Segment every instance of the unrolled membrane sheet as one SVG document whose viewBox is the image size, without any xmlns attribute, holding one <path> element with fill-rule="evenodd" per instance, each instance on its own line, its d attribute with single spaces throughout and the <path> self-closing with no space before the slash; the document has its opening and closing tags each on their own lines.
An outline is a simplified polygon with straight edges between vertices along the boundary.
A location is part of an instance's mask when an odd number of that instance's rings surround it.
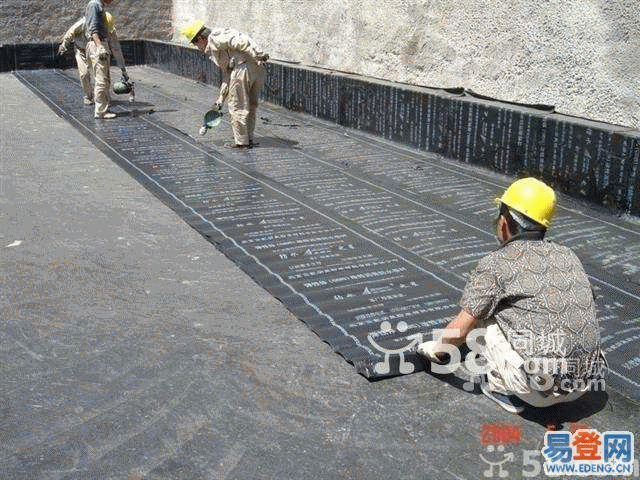
<svg viewBox="0 0 640 480">
<path fill-rule="evenodd" d="M 393 181 L 377 183 L 373 176 L 344 175 L 340 169 L 326 168 L 320 175 L 316 165 L 286 151 L 273 149 L 268 160 L 272 167 L 258 169 L 232 155 L 223 155 L 148 115 L 122 117 L 110 122 L 96 122 L 66 82 L 70 80 L 54 71 L 19 72 L 20 78 L 124 169 L 175 210 L 178 214 L 276 297 L 366 377 L 373 378 L 414 372 L 425 366 L 415 353 L 415 344 L 428 338 L 431 329 L 443 326 L 455 313 L 464 281 L 463 275 L 495 242 L 473 228 L 473 212 L 462 210 L 444 215 L 436 209 L 420 208 L 392 190 Z M 592 278 L 604 310 L 603 337 L 611 371 L 607 381 L 634 398 L 638 398 L 637 342 L 624 341 L 638 332 L 636 313 L 640 304 L 638 297 L 613 284 L 614 277 Z M 557 220 L 563 231 L 586 235 L 593 243 L 595 234 L 607 235 L 607 231 L 590 228 L 584 219 L 577 222 L 572 214 L 560 213 Z M 443 191 L 455 203 L 456 179 L 443 174 L 427 178 L 433 184 L 428 196 Z M 381 154 L 375 160 L 376 173 L 399 179 L 406 174 L 393 159 Z M 341 148 L 341 140 L 322 133 L 325 144 L 317 149 Z M 480 198 L 490 198 L 489 192 L 475 192 Z M 404 191 L 410 191 L 412 178 L 407 178 Z M 369 157 L 360 164 L 364 172 Z"/>
</svg>

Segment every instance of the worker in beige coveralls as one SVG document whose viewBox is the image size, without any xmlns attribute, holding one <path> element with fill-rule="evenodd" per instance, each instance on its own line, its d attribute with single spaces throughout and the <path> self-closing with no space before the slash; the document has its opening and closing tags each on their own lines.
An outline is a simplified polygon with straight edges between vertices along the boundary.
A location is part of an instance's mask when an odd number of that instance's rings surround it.
<svg viewBox="0 0 640 480">
<path fill-rule="evenodd" d="M 229 28 L 209 30 L 202 20 L 194 20 L 186 25 L 183 29 L 183 33 L 189 42 L 196 46 L 200 51 L 210 56 L 211 60 L 221 69 L 222 79 L 219 96 L 216 102 L 216 108 L 221 109 L 224 102 L 228 99 L 228 106 L 235 143 L 225 145 L 234 148 L 250 148 L 255 145 L 254 140 L 254 134 L 259 94 L 265 79 L 266 73 L 265 63 L 269 57 L 257 47 L 255 43 L 248 35 Z"/>
<path fill-rule="evenodd" d="M 85 17 L 82 17 L 65 32 L 57 53 L 63 55 L 73 42 L 74 48 L 74 52 L 79 76 L 84 94 L 84 104 L 89 105 L 94 104 L 93 97 L 93 86 L 91 80 L 91 63 L 86 51 L 87 41 L 85 33 Z M 110 12 L 105 12 L 110 47 L 114 58 L 121 70 L 122 75 L 127 81 L 128 78 L 123 55 L 116 31 L 113 17 Z"/>
<path fill-rule="evenodd" d="M 110 74 L 110 63 L 111 51 L 109 43 L 109 34 L 104 4 L 111 4 L 113 0 L 89 0 L 85 10 L 85 35 L 87 39 L 87 45 L 86 49 L 91 66 L 94 83 L 94 118 L 99 119 L 111 119 L 117 116 L 109 110 L 111 81 Z"/>
<path fill-rule="evenodd" d="M 497 201 L 499 208 L 496 235 L 502 247 L 481 259 L 466 285 L 460 302 L 461 311 L 435 339 L 418 345 L 418 352 L 433 362 L 442 363 L 448 353 L 451 358 L 460 358 L 456 347 L 466 342 L 479 352 L 477 358 L 484 358 L 481 390 L 486 396 L 511 413 L 520 414 L 526 406 L 543 407 L 575 400 L 588 391 L 604 387 L 602 377 L 604 358 L 601 348 L 594 296 L 587 276 L 578 257 L 568 248 L 543 239 L 556 210 L 556 196 L 552 189 L 538 179 L 526 178 L 514 182 Z"/>
</svg>

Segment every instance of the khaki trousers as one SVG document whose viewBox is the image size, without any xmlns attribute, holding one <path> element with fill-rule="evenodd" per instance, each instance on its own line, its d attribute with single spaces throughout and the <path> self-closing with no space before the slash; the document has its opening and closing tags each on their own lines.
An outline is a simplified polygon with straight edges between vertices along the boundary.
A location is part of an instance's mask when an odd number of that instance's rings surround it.
<svg viewBox="0 0 640 480">
<path fill-rule="evenodd" d="M 256 119 L 256 112 L 258 105 L 260 91 L 264 83 L 266 72 L 265 67 L 252 61 L 248 61 L 244 63 L 236 66 L 231 72 L 229 82 L 229 89 L 228 106 L 231 119 L 231 125 L 236 145 L 247 145 L 253 142 Z"/>
<path fill-rule="evenodd" d="M 79 77 L 85 97 L 89 99 L 93 99 L 93 89 L 91 81 L 91 64 L 87 54 L 86 50 L 82 50 L 75 46 L 75 56 Z"/>
<path fill-rule="evenodd" d="M 86 50 L 88 54 L 94 81 L 94 100 L 95 104 L 94 111 L 96 116 L 102 115 L 108 111 L 110 99 L 110 87 L 111 83 L 110 74 L 110 55 L 105 59 L 100 59 L 97 50 L 97 46 L 94 41 L 88 41 Z M 103 43 L 107 49 L 106 42 Z"/>
<path fill-rule="evenodd" d="M 567 394 L 563 394 L 553 391 L 553 376 L 527 374 L 524 367 L 526 363 L 522 358 L 513 348 L 497 324 L 491 323 L 487 325 L 485 335 L 486 349 L 482 354 L 487 361 L 487 377 L 490 389 L 503 394 L 514 394 L 526 403 L 535 407 L 547 407 L 555 404 L 574 401 L 580 397 L 589 390 L 589 386 L 582 386 Z M 544 386 L 540 388 L 535 388 L 540 385 Z"/>
</svg>

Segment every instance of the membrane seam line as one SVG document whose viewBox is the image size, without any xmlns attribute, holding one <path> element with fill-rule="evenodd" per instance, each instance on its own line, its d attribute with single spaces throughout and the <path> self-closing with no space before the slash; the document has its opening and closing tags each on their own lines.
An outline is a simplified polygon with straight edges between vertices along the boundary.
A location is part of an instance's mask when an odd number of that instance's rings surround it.
<svg viewBox="0 0 640 480">
<path fill-rule="evenodd" d="M 380 245 L 370 238 L 364 236 L 324 214 L 318 211 L 298 200 L 246 172 L 228 163 L 197 145 L 192 144 L 179 137 L 172 132 L 146 119 L 142 120 L 151 124 L 198 150 L 202 153 L 213 158 L 231 168 L 247 176 L 252 179 L 261 183 L 296 202 L 334 222 L 395 256 L 433 277 L 439 281 L 461 293 L 462 289 L 454 286 L 434 274 L 412 262 Z M 383 187 L 370 182 L 343 171 L 347 175 L 354 179 L 368 184 L 373 187 L 382 189 L 401 198 L 430 210 L 435 213 L 472 228 L 488 236 L 487 232 L 446 214 L 396 193 Z M 593 280 L 600 283 L 640 301 L 640 297 L 623 289 L 591 275 L 587 275 Z M 310 156 L 308 157 L 323 164 L 325 162 Z M 332 166 L 342 171 L 341 167 Z M 301 152 L 306 156 L 305 152 Z M 397 246 L 404 248 L 400 245 Z"/>
<path fill-rule="evenodd" d="M 238 245 L 233 238 L 230 238 L 210 221 L 205 218 L 161 185 L 155 180 L 147 175 L 134 165 L 125 157 L 110 146 L 106 142 L 78 120 L 76 117 L 64 110 L 40 90 L 16 72 L 16 73 L 22 80 L 30 85 L 34 90 L 38 92 L 60 111 L 65 114 L 103 144 L 121 158 L 136 171 L 141 173 L 143 177 L 148 179 L 180 204 L 186 207 L 186 209 L 191 211 L 198 217 L 202 219 L 206 223 L 210 225 L 228 239 L 251 258 L 276 277 L 294 293 L 300 296 L 310 306 L 317 312 L 329 319 L 333 320 L 331 317 L 323 312 L 313 304 L 309 302 L 305 295 L 298 292 L 290 285 L 284 281 L 280 276 L 272 272 L 269 268 L 264 265 L 254 256 Z M 152 122 L 145 120 L 145 122 L 155 127 L 168 133 L 175 138 L 197 150 L 203 150 L 187 142 L 173 133 Z M 254 179 L 258 182 L 264 184 L 264 182 L 221 160 L 217 160 L 242 174 Z M 615 375 L 635 385 L 637 383 L 614 371 Z M 361 346 L 366 350 L 370 352 L 372 351 L 363 345 L 355 338 L 357 345 Z M 266 185 L 269 188 L 280 193 L 285 196 L 291 197 L 283 192 L 279 192 L 276 188 Z M 349 228 L 330 218 L 328 219 L 347 229 Z M 206 155 L 216 159 L 215 156 L 208 152 L 204 152 Z M 296 203 L 299 203 L 306 207 L 304 204 L 292 198 Z M 353 338 L 351 335 L 345 334 L 349 338 Z M 339 325 L 333 325 L 342 330 Z M 606 282 L 602 283 L 606 284 L 616 288 Z M 313 211 L 314 209 L 307 207 Z M 320 212 L 316 212 L 323 216 Z"/>
<path fill-rule="evenodd" d="M 370 353 L 371 356 L 378 356 L 370 348 L 362 344 L 358 338 L 349 333 L 328 314 L 324 312 L 316 305 L 309 301 L 305 294 L 299 292 L 279 275 L 271 270 L 252 254 L 248 252 L 242 247 L 232 238 L 227 235 L 214 224 L 161 185 L 154 179 L 150 177 L 130 161 L 93 132 L 83 124 L 73 115 L 63 109 L 34 85 L 27 81 L 24 77 L 19 76 L 33 88 L 46 98 L 59 110 L 65 114 L 102 143 L 133 168 L 138 173 L 149 180 L 155 185 L 178 203 L 184 206 L 186 210 L 193 212 L 199 218 L 209 225 L 226 238 L 268 272 L 275 276 L 280 282 L 291 290 L 295 294 L 301 297 L 303 301 L 320 315 L 326 317 L 334 327 L 341 331 L 345 337 L 351 338 L 355 343 L 359 347 Z M 157 125 L 151 124 L 157 128 L 160 128 Z"/>
<path fill-rule="evenodd" d="M 302 201 L 280 190 L 276 187 L 225 161 L 224 157 L 215 155 L 208 150 L 201 148 L 197 142 L 192 143 L 187 141 L 161 125 L 145 118 L 140 119 L 174 137 L 179 141 L 188 145 L 193 148 L 223 164 L 239 173 L 248 177 L 260 183 L 270 189 L 288 198 L 319 215 L 325 218 L 365 240 L 373 244 L 377 247 L 406 262 L 413 267 L 434 278 L 439 282 L 461 293 L 462 289 L 456 287 L 437 275 L 397 253 L 384 247 L 371 238 L 355 231 L 328 215 L 306 204 Z M 338 168 L 341 172 L 357 181 L 365 183 L 372 187 L 385 190 L 390 194 L 398 196 L 404 200 L 409 201 L 430 210 L 434 213 L 445 216 L 453 221 L 459 222 L 472 228 L 478 228 L 466 224 L 460 220 L 440 212 L 394 192 L 367 181 L 354 176 L 348 172 Z M 325 162 L 301 151 L 302 154 L 319 163 L 325 163 Z M 406 250 L 403 246 L 389 240 L 389 242 L 401 249 Z M 450 272 L 452 276 L 462 279 L 462 277 L 454 272 Z M 372 234 L 376 234 L 366 227 L 362 226 L 363 229 L 367 230 Z M 59 72 L 57 73 L 67 79 L 69 78 Z M 330 168 L 336 166 L 326 163 Z M 408 252 L 414 255 L 416 254 L 410 251 Z M 438 267 L 435 263 L 433 267 Z M 427 259 L 430 263 L 434 263 Z"/>
<path fill-rule="evenodd" d="M 640 383 L 634 381 L 611 369 L 612 368 L 607 368 L 608 371 L 628 382 L 637 387 L 640 388 Z"/>
<path fill-rule="evenodd" d="M 364 240 L 374 245 L 384 251 L 406 262 L 410 265 L 435 279 L 441 283 L 461 293 L 462 290 L 415 263 L 407 259 L 387 248 L 381 245 L 371 238 L 364 235 L 356 231 L 334 219 L 330 216 L 308 205 L 276 187 L 271 185 L 257 177 L 227 162 L 223 159 L 200 147 L 196 144 L 192 144 L 184 140 L 165 128 L 146 119 L 142 120 L 164 131 L 175 138 L 243 175 L 262 184 L 268 188 L 284 196 L 345 229 Z M 392 242 L 399 247 L 404 249 L 405 248 Z"/>
<path fill-rule="evenodd" d="M 400 154 L 408 160 L 415 161 L 423 161 L 420 157 L 413 152 L 411 148 L 401 144 L 388 145 L 382 140 L 366 138 L 361 132 L 348 130 L 343 127 L 342 128 L 325 125 L 324 120 L 309 114 L 315 122 L 317 127 L 336 133 L 340 133 L 356 141 L 380 148 L 390 153 L 397 154 L 396 149 L 402 151 Z M 636 235 L 640 235 L 640 233 L 631 229 L 623 227 L 617 224 L 600 219 L 561 205 L 557 208 L 581 216 L 594 221 L 603 223 L 610 226 Z M 479 179 L 463 171 L 450 168 L 440 165 L 435 165 L 436 168 L 477 181 L 499 188 L 504 188 L 504 185 L 497 184 L 483 178 Z M 274 113 L 282 115 L 291 119 L 300 120 L 300 118 L 288 111 L 283 107 L 284 113 L 272 107 L 267 102 L 263 102 L 268 104 L 264 108 Z M 157 92 L 158 94 L 172 100 L 177 103 L 181 103 L 178 99 L 169 95 Z M 333 165 L 335 167 L 340 169 L 340 167 Z"/>
<path fill-rule="evenodd" d="M 295 202 L 298 203 L 333 222 L 350 231 L 356 235 L 372 243 L 378 247 L 391 254 L 394 256 L 398 257 L 409 264 L 433 277 L 456 291 L 461 292 L 462 290 L 450 284 L 443 279 L 439 278 L 434 274 L 412 262 L 393 252 L 378 244 L 370 238 L 364 236 L 326 215 L 306 205 L 302 202 L 296 199 L 259 179 L 226 162 L 221 158 L 214 155 L 210 152 L 201 148 L 199 145 L 186 142 L 185 140 L 179 137 L 172 132 L 166 129 L 161 126 L 146 119 L 142 119 L 146 122 L 164 131 L 178 140 L 189 145 L 202 153 L 219 161 L 227 166 L 248 177 L 289 198 Z M 593 276 L 589 275 L 590 278 L 599 283 L 619 292 L 627 295 L 630 297 L 640 301 L 640 296 L 638 296 L 606 281 Z M 429 209 L 450 219 L 466 225 L 465 222 L 462 221 L 426 206 L 422 205 L 425 208 Z M 378 186 L 365 180 L 351 176 L 353 178 L 363 182 L 367 182 L 373 187 L 384 189 L 384 187 Z M 481 229 L 471 226 L 473 228 L 487 235 L 490 235 Z M 401 198 L 405 199 L 402 195 L 389 191 L 389 192 L 399 196 Z M 421 206 L 421 204 L 410 199 L 405 200 L 411 201 Z M 322 161 L 310 156 L 310 158 L 320 162 Z M 341 171 L 340 167 L 333 166 Z M 116 151 L 109 146 L 108 146 L 111 150 Z M 58 107 L 61 111 L 65 111 L 59 107 Z M 121 154 L 117 154 L 123 158 Z M 246 254 L 251 255 L 247 251 Z M 129 163 L 129 160 L 124 159 Z M 94 135 L 92 131 L 88 130 Z M 350 175 L 346 172 L 343 173 Z M 61 75 L 63 74 L 59 73 L 57 74 Z M 401 245 L 400 248 L 404 248 Z M 243 251 L 246 251 L 240 247 Z"/>
</svg>

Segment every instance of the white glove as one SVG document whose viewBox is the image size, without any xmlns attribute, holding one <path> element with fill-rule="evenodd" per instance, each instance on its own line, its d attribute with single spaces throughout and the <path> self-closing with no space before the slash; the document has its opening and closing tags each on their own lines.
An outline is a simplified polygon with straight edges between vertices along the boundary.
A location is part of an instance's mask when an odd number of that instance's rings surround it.
<svg viewBox="0 0 640 480">
<path fill-rule="evenodd" d="M 445 352 L 440 348 L 441 346 L 440 342 L 432 340 L 431 341 L 423 342 L 417 346 L 417 353 L 427 358 L 429 361 L 440 364 L 446 363 L 435 354 L 438 353 L 445 354 Z"/>
<path fill-rule="evenodd" d="M 110 55 L 110 52 L 106 49 L 104 45 L 101 45 L 97 47 L 96 53 L 99 59 L 103 61 L 108 59 Z"/>
</svg>

